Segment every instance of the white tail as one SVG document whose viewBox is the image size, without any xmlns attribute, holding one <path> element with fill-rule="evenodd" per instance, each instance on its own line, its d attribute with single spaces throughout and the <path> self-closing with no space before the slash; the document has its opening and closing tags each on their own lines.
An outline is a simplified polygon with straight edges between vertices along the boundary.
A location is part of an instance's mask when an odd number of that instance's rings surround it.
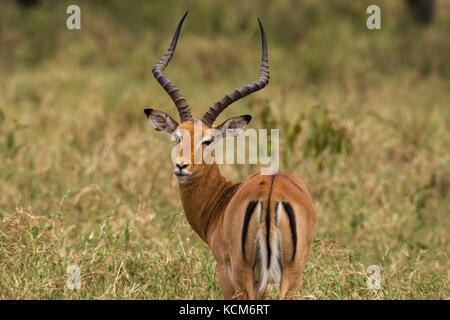
<svg viewBox="0 0 450 320">
<path fill-rule="evenodd" d="M 262 230 L 264 228 L 263 223 L 262 214 L 263 210 L 262 203 L 260 200 L 258 208 L 260 226 L 256 241 L 256 245 L 257 249 L 255 259 L 255 266 L 253 270 L 253 277 L 254 281 L 253 284 L 255 295 L 260 296 L 265 290 L 268 284 L 281 284 L 282 273 L 281 260 L 281 238 L 278 226 L 281 208 L 280 201 L 277 201 L 275 208 L 275 236 L 270 241 L 271 255 L 270 266 L 267 266 L 268 262 L 268 254 Z"/>
</svg>

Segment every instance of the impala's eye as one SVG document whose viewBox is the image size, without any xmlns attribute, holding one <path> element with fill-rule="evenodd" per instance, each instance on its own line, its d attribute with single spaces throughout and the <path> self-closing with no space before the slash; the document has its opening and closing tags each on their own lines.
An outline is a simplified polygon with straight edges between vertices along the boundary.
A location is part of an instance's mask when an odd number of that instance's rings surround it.
<svg viewBox="0 0 450 320">
<path fill-rule="evenodd" d="M 178 135 L 174 134 L 172 136 L 172 140 L 176 142 L 176 143 L 180 143 L 181 141 L 181 139 Z"/>
<path fill-rule="evenodd" d="M 210 140 L 206 140 L 201 143 L 204 145 L 209 146 L 211 144 L 212 140 L 211 138 Z"/>
</svg>

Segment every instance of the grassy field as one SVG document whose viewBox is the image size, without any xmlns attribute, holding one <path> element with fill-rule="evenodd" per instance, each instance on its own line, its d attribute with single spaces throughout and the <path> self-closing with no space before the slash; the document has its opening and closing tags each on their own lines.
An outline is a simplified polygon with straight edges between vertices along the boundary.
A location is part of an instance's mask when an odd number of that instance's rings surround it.
<svg viewBox="0 0 450 320">
<path fill-rule="evenodd" d="M 8 1 L 0 1 L 0 299 L 222 299 L 214 261 L 209 250 L 188 225 L 179 199 L 177 182 L 171 177 L 170 138 L 155 133 L 144 116 L 144 107 L 154 107 L 175 116 L 176 109 L 150 72 L 167 47 L 177 22 L 186 9 L 190 9 L 176 52 L 166 74 L 181 89 L 197 118 L 226 92 L 254 80 L 259 72 L 260 42 L 256 17 L 261 17 L 268 37 L 271 81 L 268 87 L 228 108 L 221 117 L 252 113 L 251 128 L 280 128 L 282 170 L 291 171 L 303 180 L 311 192 L 318 216 L 318 232 L 298 295 L 299 299 L 449 299 L 450 161 L 450 2 L 440 0 L 435 22 L 427 27 L 416 23 L 402 1 L 312 1 L 221 1 L 213 6 L 212 1 L 110 1 L 107 6 L 98 1 L 63 1 L 43 1 L 43 5 L 25 10 Z M 242 181 L 259 167 L 249 165 L 223 165 L 222 174 L 235 181 Z M 75 3 L 81 6 L 82 30 L 70 31 L 65 27 L 66 6 Z M 366 7 L 377 2 L 382 9 L 382 29 L 371 31 L 366 28 Z M 366 289 L 367 269 L 371 264 L 381 267 L 381 290 Z M 81 289 L 72 291 L 66 286 L 69 265 L 77 265 L 81 272 Z M 268 298 L 277 298 L 278 290 L 272 287 Z"/>
</svg>

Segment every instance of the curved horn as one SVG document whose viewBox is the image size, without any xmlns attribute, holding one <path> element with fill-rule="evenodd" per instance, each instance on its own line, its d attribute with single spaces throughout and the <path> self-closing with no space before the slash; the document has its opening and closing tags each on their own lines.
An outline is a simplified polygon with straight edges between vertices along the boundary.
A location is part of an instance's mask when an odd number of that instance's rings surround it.
<svg viewBox="0 0 450 320">
<path fill-rule="evenodd" d="M 258 21 L 260 28 L 261 32 L 262 44 L 262 56 L 260 68 L 260 74 L 259 79 L 251 84 L 245 86 L 230 93 L 226 95 L 220 100 L 210 107 L 210 109 L 203 115 L 202 120 L 206 126 L 211 127 L 213 123 L 222 111 L 231 104 L 236 101 L 242 98 L 263 88 L 267 85 L 269 81 L 268 60 L 268 53 L 266 39 L 264 30 L 261 22 L 258 17 Z"/>
<path fill-rule="evenodd" d="M 168 64 L 172 57 L 176 47 L 180 31 L 183 23 L 188 11 L 186 11 L 178 25 L 169 47 L 167 51 L 164 55 L 155 65 L 152 70 L 153 75 L 156 79 L 169 95 L 174 102 L 178 110 L 180 116 L 181 122 L 189 121 L 193 120 L 189 107 L 180 92 L 163 73 L 164 69 Z"/>
</svg>

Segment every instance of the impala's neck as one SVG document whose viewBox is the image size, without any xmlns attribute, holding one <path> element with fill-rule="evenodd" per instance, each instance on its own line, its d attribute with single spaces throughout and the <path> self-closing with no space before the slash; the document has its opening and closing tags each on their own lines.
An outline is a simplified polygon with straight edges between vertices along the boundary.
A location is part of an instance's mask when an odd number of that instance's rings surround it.
<svg viewBox="0 0 450 320">
<path fill-rule="evenodd" d="M 183 206 L 188 221 L 196 233 L 206 242 L 208 242 L 208 232 L 211 226 L 220 222 L 224 211 L 228 203 L 231 199 L 240 184 L 233 183 L 221 175 L 217 164 L 213 164 L 205 174 L 188 183 L 179 183 L 180 193 Z"/>
</svg>

